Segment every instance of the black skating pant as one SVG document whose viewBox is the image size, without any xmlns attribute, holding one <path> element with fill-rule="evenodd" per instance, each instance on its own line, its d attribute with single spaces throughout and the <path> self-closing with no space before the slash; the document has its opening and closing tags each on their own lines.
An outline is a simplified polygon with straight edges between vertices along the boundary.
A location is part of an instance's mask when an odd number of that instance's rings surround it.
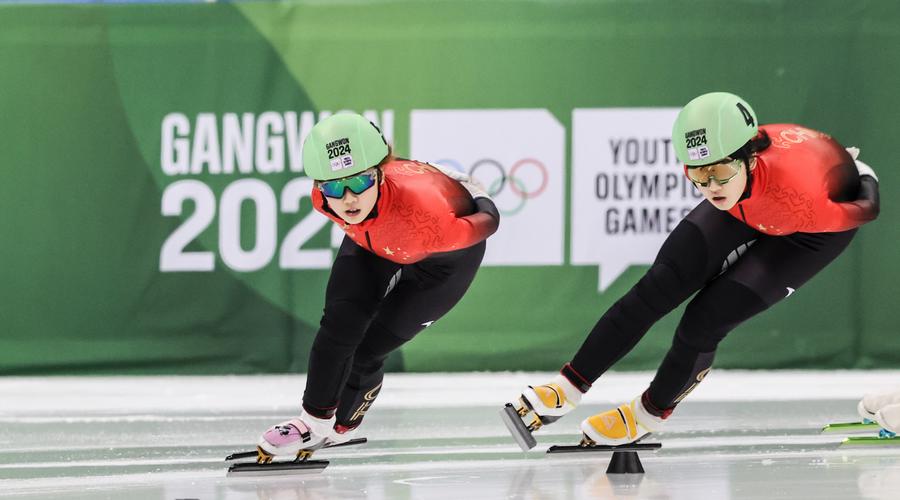
<svg viewBox="0 0 900 500">
<path fill-rule="evenodd" d="M 389 354 L 447 313 L 462 297 L 475 277 L 486 248 L 485 242 L 457 251 L 435 255 L 413 264 L 401 265 L 379 257 L 361 248 L 346 236 L 334 262 L 326 291 L 324 314 L 310 354 L 307 383 L 303 399 L 303 408 L 317 418 L 329 418 L 335 414 L 337 424 L 353 428 L 359 424 L 380 390 L 384 372 L 383 364 Z"/>
<path fill-rule="evenodd" d="M 662 415 L 671 410 L 706 374 L 711 366 L 717 345 L 736 326 L 787 297 L 835 259 L 850 243 L 857 230 L 835 233 L 799 233 L 779 237 L 765 235 L 749 227 L 729 214 L 703 200 L 669 235 L 647 273 L 600 318 L 571 362 L 562 372 L 584 389 L 632 349 L 655 322 L 696 293 L 687 306 L 676 330 L 673 342 L 643 399 L 649 411 Z"/>
</svg>

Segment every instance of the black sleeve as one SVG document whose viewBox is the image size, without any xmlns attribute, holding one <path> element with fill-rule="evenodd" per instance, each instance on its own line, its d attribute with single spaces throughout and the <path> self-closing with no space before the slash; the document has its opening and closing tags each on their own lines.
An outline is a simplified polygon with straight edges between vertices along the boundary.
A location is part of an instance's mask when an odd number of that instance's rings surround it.
<svg viewBox="0 0 900 500">
<path fill-rule="evenodd" d="M 497 225 L 499 226 L 500 219 L 500 215 L 498 210 L 496 206 L 490 198 L 479 197 L 474 200 L 476 206 L 477 212 L 485 213 L 491 217 L 495 220 Z"/>
<path fill-rule="evenodd" d="M 870 207 L 868 211 L 872 217 L 868 220 L 874 220 L 879 215 L 880 209 L 880 199 L 878 182 L 872 177 L 868 175 L 860 176 L 860 186 L 858 196 L 856 203 L 863 205 L 867 205 Z"/>
</svg>

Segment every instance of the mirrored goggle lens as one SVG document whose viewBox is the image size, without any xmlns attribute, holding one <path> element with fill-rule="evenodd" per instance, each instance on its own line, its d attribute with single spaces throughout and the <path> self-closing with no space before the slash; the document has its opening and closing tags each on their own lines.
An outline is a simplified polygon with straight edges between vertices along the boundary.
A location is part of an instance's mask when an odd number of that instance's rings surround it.
<svg viewBox="0 0 900 500">
<path fill-rule="evenodd" d="M 726 182 L 735 176 L 740 170 L 741 160 L 727 160 L 723 162 L 705 166 L 692 168 L 687 168 L 687 175 L 691 181 L 704 186 L 708 185 L 711 179 L 715 179 L 718 182 Z"/>
<path fill-rule="evenodd" d="M 374 185 L 375 181 L 375 176 L 369 172 L 347 178 L 329 181 L 324 181 L 319 183 L 319 188 L 325 196 L 333 198 L 342 198 L 346 188 L 357 195 L 362 193 Z"/>
</svg>

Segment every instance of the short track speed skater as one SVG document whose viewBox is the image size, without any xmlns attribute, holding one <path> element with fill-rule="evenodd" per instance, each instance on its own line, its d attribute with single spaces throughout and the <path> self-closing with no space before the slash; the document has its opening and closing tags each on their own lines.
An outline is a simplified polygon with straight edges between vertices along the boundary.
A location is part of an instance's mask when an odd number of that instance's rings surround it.
<svg viewBox="0 0 900 500">
<path fill-rule="evenodd" d="M 245 476 L 276 475 L 299 471 L 314 472 L 320 472 L 331 463 L 327 460 L 309 460 L 313 453 L 319 449 L 326 449 L 366 444 L 367 438 L 359 438 L 340 443 L 327 445 L 320 448 L 300 450 L 294 458 L 283 460 L 268 453 L 258 447 L 255 451 L 240 452 L 227 456 L 225 462 L 235 462 L 230 465 L 227 473 L 228 477 L 239 475 Z M 243 460 L 256 459 L 253 462 Z"/>
</svg>

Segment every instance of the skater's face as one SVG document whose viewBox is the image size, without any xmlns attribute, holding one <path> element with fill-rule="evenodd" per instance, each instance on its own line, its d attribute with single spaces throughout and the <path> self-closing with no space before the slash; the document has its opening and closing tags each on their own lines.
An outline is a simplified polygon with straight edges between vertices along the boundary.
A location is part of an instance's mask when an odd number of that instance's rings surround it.
<svg viewBox="0 0 900 500">
<path fill-rule="evenodd" d="M 735 206 L 745 191 L 748 178 L 747 171 L 743 162 L 728 165 L 726 162 L 708 167 L 701 167 L 695 171 L 688 170 L 688 175 L 706 199 L 715 207 L 720 210 L 728 210 Z M 697 175 L 701 169 L 707 169 L 705 173 L 711 170 L 716 173 L 711 176 Z M 755 158 L 750 159 L 750 169 L 755 168 Z M 697 182 L 697 178 L 702 178 L 703 182 Z"/>
<path fill-rule="evenodd" d="M 366 219 L 373 209 L 377 201 L 378 195 L 378 185 L 377 180 L 378 176 L 375 169 L 369 169 L 363 173 L 336 181 L 342 189 L 346 183 L 342 196 L 338 197 L 329 196 L 336 194 L 333 190 L 325 190 L 320 182 L 320 188 L 325 195 L 325 199 L 329 207 L 342 219 L 349 224 L 357 224 Z"/>
</svg>

